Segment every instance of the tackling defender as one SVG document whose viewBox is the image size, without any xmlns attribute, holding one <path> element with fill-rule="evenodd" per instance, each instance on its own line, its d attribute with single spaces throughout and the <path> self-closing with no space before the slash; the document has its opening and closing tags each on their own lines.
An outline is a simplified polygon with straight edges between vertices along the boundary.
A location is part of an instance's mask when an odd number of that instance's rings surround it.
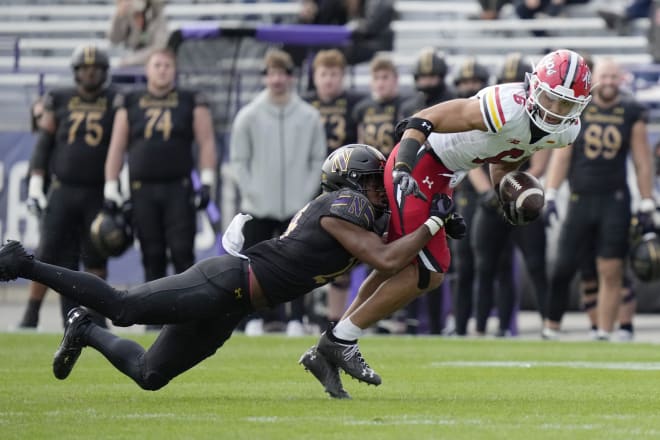
<svg viewBox="0 0 660 440">
<path fill-rule="evenodd" d="M 159 390 L 172 379 L 215 353 L 231 335 L 238 323 L 252 311 L 291 301 L 343 274 L 362 261 L 386 273 L 394 273 L 410 261 L 442 228 L 445 221 L 453 213 L 453 203 L 449 197 L 439 197 L 429 209 L 426 222 L 406 237 L 386 245 L 377 233 L 377 225 L 387 208 L 383 180 L 385 157 L 372 146 L 353 144 L 338 149 L 325 160 L 322 169 L 322 184 L 326 191 L 299 211 L 282 236 L 261 242 L 239 254 L 209 258 L 197 263 L 183 273 L 152 281 L 123 290 L 114 289 L 98 277 L 44 263 L 27 254 L 20 242 L 10 241 L 0 249 L 0 280 L 7 281 L 22 277 L 43 283 L 66 297 L 98 311 L 120 326 L 139 324 L 166 324 L 153 344 L 146 351 L 134 341 L 123 339 L 92 323 L 86 308 L 75 308 L 69 314 L 63 339 L 54 357 L 53 371 L 58 380 L 68 377 L 84 346 L 91 346 L 100 352 L 119 370 L 146 390 Z M 336 368 L 319 358 L 310 368 L 315 375 L 324 377 L 326 390 L 334 397 L 347 398 Z M 235 227 L 230 226 L 226 234 L 242 245 L 242 216 L 237 216 Z"/>
</svg>

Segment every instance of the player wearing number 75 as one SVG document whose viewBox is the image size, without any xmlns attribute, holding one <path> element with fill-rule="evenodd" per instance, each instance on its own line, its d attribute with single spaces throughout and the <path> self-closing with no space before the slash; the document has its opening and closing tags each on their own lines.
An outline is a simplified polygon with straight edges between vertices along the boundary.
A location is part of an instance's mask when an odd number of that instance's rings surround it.
<svg viewBox="0 0 660 440">
<path fill-rule="evenodd" d="M 526 82 L 495 85 L 484 88 L 471 98 L 450 100 L 422 110 L 397 126 L 403 137 L 389 157 L 385 172 L 385 185 L 392 213 L 388 239 L 395 240 L 412 231 L 426 220 L 425 216 L 434 194 L 452 194 L 453 188 L 468 171 L 485 163 L 490 163 L 491 184 L 497 188 L 504 174 L 517 168 L 536 151 L 567 146 L 573 142 L 580 130 L 580 114 L 591 99 L 591 72 L 582 57 L 570 50 L 557 50 L 542 58 Z M 381 379 L 371 368 L 364 368 L 365 363 L 356 344 L 362 330 L 395 311 L 419 295 L 440 285 L 449 266 L 450 254 L 444 230 L 435 236 L 409 265 L 391 278 L 377 272 L 372 273 L 362 285 L 356 298 L 337 325 L 322 335 L 317 348 L 319 354 L 357 379 L 373 384 L 379 384 Z M 502 206 L 505 218 L 515 224 L 515 207 Z M 462 234 L 448 225 L 444 228 L 448 236 L 456 238 Z"/>
<path fill-rule="evenodd" d="M 217 162 L 213 127 L 208 102 L 201 93 L 182 89 L 175 85 L 176 66 L 174 53 L 166 49 L 153 52 L 146 62 L 147 87 L 126 94 L 116 115 L 105 170 L 104 196 L 108 206 L 120 207 L 130 196 L 133 206 L 133 222 L 141 248 L 146 282 L 166 275 L 168 249 L 176 273 L 181 273 L 194 263 L 194 238 L 196 231 L 196 209 L 205 209 L 215 187 Z M 202 186 L 196 194 L 189 179 L 193 168 L 193 140 L 199 145 L 198 164 Z M 118 178 L 127 151 L 128 157 L 130 188 L 119 188 Z"/>
</svg>

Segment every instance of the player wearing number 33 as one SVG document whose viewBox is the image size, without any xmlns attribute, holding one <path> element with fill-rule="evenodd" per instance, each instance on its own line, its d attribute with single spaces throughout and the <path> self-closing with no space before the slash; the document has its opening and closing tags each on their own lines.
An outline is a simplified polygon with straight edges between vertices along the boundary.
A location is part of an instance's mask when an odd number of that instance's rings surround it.
<svg viewBox="0 0 660 440">
<path fill-rule="evenodd" d="M 452 194 L 452 189 L 469 170 L 489 162 L 492 182 L 496 190 L 504 174 L 516 169 L 537 150 L 563 147 L 573 143 L 580 130 L 580 114 L 591 99 L 591 72 L 582 57 L 570 50 L 557 50 L 543 57 L 525 82 L 496 85 L 484 88 L 471 98 L 446 101 L 420 111 L 408 120 L 399 124 L 399 132 L 403 132 L 402 138 L 389 157 L 385 172 L 385 184 L 392 213 L 388 238 L 395 240 L 414 230 L 426 220 L 426 214 L 435 194 Z M 325 358 L 359 380 L 374 384 L 380 383 L 380 378 L 371 368 L 365 373 L 353 367 L 364 361 L 356 344 L 362 330 L 390 314 L 424 292 L 440 286 L 451 259 L 444 231 L 452 237 L 452 229 L 448 226 L 430 241 L 411 264 L 391 278 L 375 271 L 365 280 L 356 298 L 334 329 L 323 334 L 316 350 Z M 507 220 L 514 222 L 516 216 L 509 206 L 502 206 Z"/>
</svg>

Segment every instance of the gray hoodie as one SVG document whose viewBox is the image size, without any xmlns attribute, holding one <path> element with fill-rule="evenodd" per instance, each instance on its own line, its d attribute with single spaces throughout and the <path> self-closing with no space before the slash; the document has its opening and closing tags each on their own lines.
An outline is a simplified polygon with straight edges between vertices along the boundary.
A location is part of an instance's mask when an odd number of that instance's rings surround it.
<svg viewBox="0 0 660 440">
<path fill-rule="evenodd" d="M 282 221 L 291 217 L 320 191 L 320 169 L 326 155 L 326 137 L 319 113 L 314 107 L 303 101 L 297 94 L 292 93 L 290 101 L 284 106 L 276 106 L 269 100 L 268 91 L 264 90 L 239 111 L 233 122 L 230 141 L 230 161 L 233 178 L 239 190 L 241 199 L 240 211 L 258 218 L 270 218 Z"/>
</svg>

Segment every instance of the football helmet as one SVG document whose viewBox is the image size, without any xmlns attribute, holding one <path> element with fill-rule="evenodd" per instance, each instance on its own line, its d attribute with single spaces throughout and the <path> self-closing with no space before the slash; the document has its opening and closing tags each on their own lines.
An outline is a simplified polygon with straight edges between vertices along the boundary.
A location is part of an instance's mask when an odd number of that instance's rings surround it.
<svg viewBox="0 0 660 440">
<path fill-rule="evenodd" d="M 416 81 L 419 76 L 426 75 L 436 75 L 443 78 L 447 75 L 447 65 L 444 59 L 436 53 L 435 49 L 431 47 L 422 50 L 416 63 L 413 72 L 413 76 Z"/>
<path fill-rule="evenodd" d="M 526 78 L 526 74 L 532 72 L 533 66 L 529 60 L 522 56 L 522 54 L 518 52 L 513 52 L 506 56 L 505 60 L 497 77 L 497 83 L 524 82 Z"/>
<path fill-rule="evenodd" d="M 109 65 L 109 58 L 107 53 L 103 50 L 93 45 L 81 45 L 76 48 L 73 53 L 71 59 L 71 67 L 74 73 L 74 77 L 77 84 L 81 85 L 87 89 L 92 90 L 100 88 L 107 80 Z M 100 75 L 98 76 L 97 80 L 87 84 L 83 84 L 83 80 L 78 70 L 83 66 L 97 66 L 100 70 Z"/>
<path fill-rule="evenodd" d="M 630 260 L 632 271 L 641 282 L 652 282 L 660 279 L 660 240 L 654 232 L 645 234 L 632 248 L 630 255 Z"/>
<path fill-rule="evenodd" d="M 456 93 L 459 98 L 467 98 L 471 97 L 484 87 L 488 85 L 490 77 L 490 73 L 487 67 L 478 62 L 474 58 L 470 57 L 461 64 L 454 78 L 454 84 L 456 87 Z"/>
<path fill-rule="evenodd" d="M 105 257 L 116 257 L 122 255 L 132 244 L 134 240 L 133 231 L 129 220 L 130 216 L 130 204 L 128 203 L 120 209 L 116 208 L 112 209 L 105 207 L 100 211 L 93 221 L 90 228 L 90 237 L 92 243 L 99 253 Z"/>
<path fill-rule="evenodd" d="M 375 148 L 365 144 L 349 144 L 341 147 L 332 152 L 326 159 L 322 166 L 321 187 L 327 191 L 335 191 L 344 188 L 355 190 L 363 193 L 366 191 L 365 182 L 365 178 L 371 176 L 380 177 L 382 182 L 386 160 L 383 154 Z"/>
<path fill-rule="evenodd" d="M 534 123 L 542 130 L 548 133 L 560 133 L 566 130 L 579 119 L 580 115 L 591 99 L 592 78 L 590 69 L 584 59 L 578 53 L 568 50 L 558 50 L 544 56 L 535 67 L 533 72 L 528 75 L 529 88 L 526 105 L 526 111 Z"/>
</svg>

